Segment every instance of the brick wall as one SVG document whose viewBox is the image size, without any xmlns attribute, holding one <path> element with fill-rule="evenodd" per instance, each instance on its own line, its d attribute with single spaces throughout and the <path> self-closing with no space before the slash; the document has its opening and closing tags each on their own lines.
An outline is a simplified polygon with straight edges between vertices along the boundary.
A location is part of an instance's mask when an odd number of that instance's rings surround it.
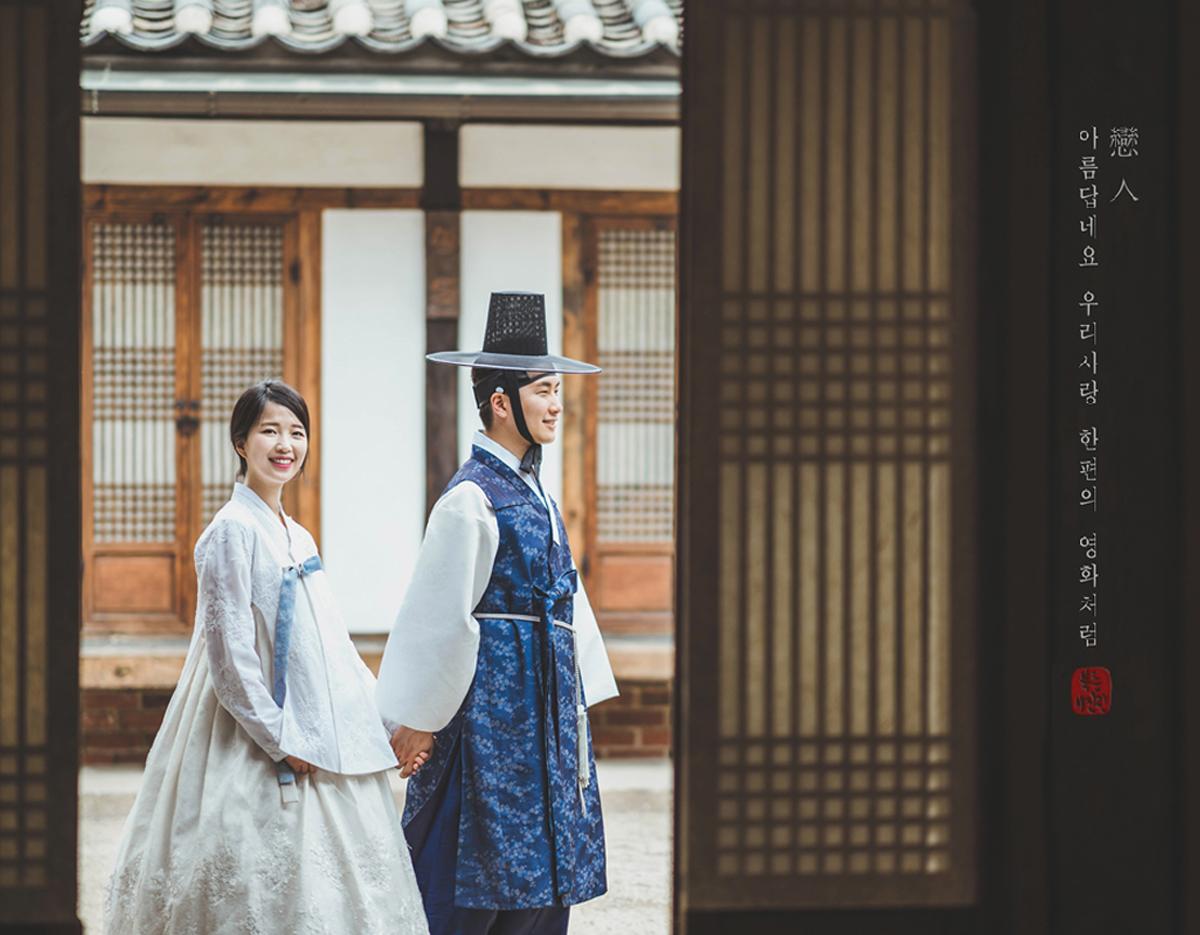
<svg viewBox="0 0 1200 935">
<path fill-rule="evenodd" d="M 172 693 L 160 688 L 122 688 L 86 689 L 82 691 L 83 764 L 143 763 L 154 738 Z M 665 757 L 671 754 L 671 683 L 667 681 L 621 679 L 621 697 L 600 704 L 589 712 L 594 746 L 598 757 Z"/>
<path fill-rule="evenodd" d="M 143 763 L 160 724 L 173 692 L 156 688 L 85 689 L 81 692 L 83 741 L 81 756 L 83 764 Z"/>
<path fill-rule="evenodd" d="M 594 748 L 598 758 L 630 757 L 667 757 L 671 751 L 671 682 L 663 680 L 632 680 L 620 679 L 619 686 L 621 693 L 619 697 L 602 703 L 589 711 Z"/>
</svg>

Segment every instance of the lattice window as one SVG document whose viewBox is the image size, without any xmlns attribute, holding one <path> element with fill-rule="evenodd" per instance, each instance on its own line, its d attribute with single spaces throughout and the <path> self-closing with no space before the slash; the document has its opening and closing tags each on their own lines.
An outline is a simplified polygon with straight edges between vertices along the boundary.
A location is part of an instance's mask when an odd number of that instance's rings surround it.
<svg viewBox="0 0 1200 935">
<path fill-rule="evenodd" d="M 168 223 L 97 223 L 93 229 L 92 265 L 93 425 L 93 533 L 95 542 L 171 542 L 176 538 L 175 411 L 176 380 L 175 231 Z"/>
<path fill-rule="evenodd" d="M 205 524 L 228 498 L 237 468 L 236 456 L 231 452 L 228 434 L 229 415 L 240 393 L 253 383 L 269 377 L 280 378 L 283 371 L 284 300 L 283 225 L 276 223 L 224 223 L 207 224 L 202 231 L 201 345 L 202 383 L 201 416 L 202 520 Z"/>
<path fill-rule="evenodd" d="M 47 851 L 46 718 L 47 704 L 46 563 L 47 531 L 47 313 L 45 281 L 27 281 L 24 290 L 17 285 L 28 275 L 11 268 L 0 274 L 0 888 L 23 885 L 44 885 Z M 11 203 L 12 189 L 0 184 L 0 204 Z M 8 126 L 10 115 L 0 106 L 0 126 Z M 21 235 L 10 229 L 4 242 L 15 243 Z M 15 173 L 0 181 L 15 182 Z"/>
<path fill-rule="evenodd" d="M 191 627 L 194 589 L 191 555 L 196 539 L 231 492 L 237 465 L 227 432 L 234 400 L 247 386 L 268 377 L 282 377 L 301 387 L 315 384 L 314 359 L 299 353 L 306 334 L 315 343 L 316 302 L 298 306 L 302 290 L 316 290 L 308 272 L 319 269 L 318 236 L 308 236 L 309 255 L 300 256 L 300 217 L 265 212 L 249 202 L 237 212 L 182 211 L 165 192 L 162 210 L 153 211 L 152 192 L 109 191 L 114 200 L 85 212 L 86 263 L 84 355 L 91 369 L 81 400 L 82 415 L 90 430 L 82 455 L 91 468 L 84 479 L 84 626 L 107 632 L 176 632 Z M 310 525 L 315 524 L 315 489 L 308 489 L 291 506 Z M 316 216 L 308 217 L 308 231 L 317 232 Z"/>
<path fill-rule="evenodd" d="M 597 360 L 605 372 L 598 386 L 597 421 L 597 541 L 626 543 L 671 541 L 673 534 L 675 235 L 672 230 L 604 226 L 598 231 Z"/>
<path fill-rule="evenodd" d="M 59 158 L 54 146 L 66 146 L 72 133 L 50 118 L 64 106 L 65 98 L 54 99 L 61 77 L 47 72 L 48 53 L 62 51 L 61 35 L 54 33 L 48 8 L 19 4 L 0 5 L 0 904 L 49 906 L 46 891 L 57 883 L 53 872 L 74 862 L 62 845 L 74 839 L 58 818 L 74 810 L 49 800 L 51 773 L 64 774 L 67 767 L 48 733 L 52 717 L 70 726 L 52 706 L 74 700 L 50 668 L 50 650 L 63 650 L 52 638 L 69 633 L 75 621 L 62 603 L 52 617 L 52 561 L 60 572 L 64 542 L 51 542 L 51 529 L 71 529 L 62 510 L 52 513 L 54 492 L 48 483 L 53 456 L 63 457 L 61 437 L 51 438 L 52 376 L 69 365 L 62 348 L 72 346 L 68 333 L 76 324 L 71 303 L 77 298 L 61 288 L 63 281 L 72 284 L 77 254 L 52 255 L 46 247 L 70 238 L 48 226 L 55 213 L 47 178 L 51 172 L 67 172 L 69 160 Z M 5 918 L 35 918 L 4 913 Z M 65 638 L 66 652 L 75 647 Z"/>
<path fill-rule="evenodd" d="M 950 905 L 971 900 L 973 881 L 973 763 L 968 718 L 972 690 L 951 659 L 970 650 L 970 604 L 961 602 L 971 569 L 958 565 L 950 543 L 971 526 L 958 470 L 969 463 L 969 348 L 963 341 L 964 291 L 952 272 L 953 6 L 901 1 L 853 15 L 814 5 L 812 15 L 731 4 L 723 34 L 722 119 L 720 265 L 710 276 L 720 302 L 694 313 L 718 316 L 707 332 L 719 338 L 711 397 L 718 411 L 716 633 L 693 636 L 710 663 L 718 692 L 711 711 L 717 731 L 703 807 L 715 809 L 717 826 L 693 856 L 693 906 L 786 906 Z"/>
</svg>

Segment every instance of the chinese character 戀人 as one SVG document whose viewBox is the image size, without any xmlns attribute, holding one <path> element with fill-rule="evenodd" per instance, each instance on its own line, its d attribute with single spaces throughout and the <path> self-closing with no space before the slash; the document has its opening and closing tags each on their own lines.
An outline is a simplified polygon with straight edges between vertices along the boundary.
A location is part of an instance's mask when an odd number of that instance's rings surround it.
<svg viewBox="0 0 1200 935">
<path fill-rule="evenodd" d="M 1126 126 L 1112 128 L 1110 138 L 1110 156 L 1121 158 L 1130 158 L 1138 155 L 1138 128 Z"/>
</svg>

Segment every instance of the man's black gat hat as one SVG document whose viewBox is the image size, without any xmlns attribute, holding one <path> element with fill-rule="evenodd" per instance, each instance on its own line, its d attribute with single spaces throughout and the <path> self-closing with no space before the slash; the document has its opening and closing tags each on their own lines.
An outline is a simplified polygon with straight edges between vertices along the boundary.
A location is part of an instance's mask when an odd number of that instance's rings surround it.
<svg viewBox="0 0 1200 935">
<path fill-rule="evenodd" d="M 456 351 L 427 354 L 429 361 L 479 369 L 484 372 L 472 387 L 476 405 L 481 406 L 496 392 L 505 393 L 512 401 L 515 426 L 522 437 L 530 442 L 530 447 L 522 461 L 522 470 L 537 472 L 541 459 L 541 447 L 534 440 L 528 428 L 519 396 L 519 388 L 546 374 L 592 374 L 602 372 L 599 366 L 548 353 L 544 294 L 529 292 L 493 292 L 490 298 L 487 322 L 482 350 L 472 352 Z"/>
<path fill-rule="evenodd" d="M 430 361 L 480 369 L 570 374 L 588 374 L 601 372 L 601 368 L 591 364 L 548 353 L 546 325 L 545 298 L 543 294 L 527 292 L 492 292 L 490 300 L 483 348 L 477 352 L 453 351 L 427 354 Z"/>
</svg>

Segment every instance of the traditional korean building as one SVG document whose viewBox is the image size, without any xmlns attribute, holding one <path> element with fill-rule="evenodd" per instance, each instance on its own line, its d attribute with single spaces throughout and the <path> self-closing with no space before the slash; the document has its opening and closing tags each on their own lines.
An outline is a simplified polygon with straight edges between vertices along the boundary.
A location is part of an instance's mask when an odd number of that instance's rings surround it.
<svg viewBox="0 0 1200 935">
<path fill-rule="evenodd" d="M 1184 3 L 1096 4 L 1034 0 L 691 0 L 682 71 L 677 427 L 673 932 L 773 935 L 1072 935 L 1200 932 L 1200 718 L 1189 688 L 1200 665 L 1200 433 L 1200 321 L 1192 310 L 1200 187 L 1190 170 L 1200 130 L 1200 6 Z M 654 296 L 669 290 L 656 266 L 674 214 L 673 48 L 649 44 L 646 5 L 522 4 L 411 3 L 390 47 L 383 4 L 110 6 L 87 10 L 65 0 L 0 2 L 0 932 L 76 934 L 80 623 L 84 616 L 85 739 L 95 751 L 111 719 L 110 755 L 132 755 L 159 715 L 140 706 L 157 665 L 164 694 L 186 622 L 186 544 L 222 487 L 216 427 L 233 386 L 280 369 L 320 403 L 319 454 L 292 508 L 318 530 L 354 623 L 391 615 L 425 504 L 460 451 L 465 411 L 420 363 L 423 351 L 475 334 L 487 288 L 522 284 L 553 296 L 556 346 L 597 353 L 610 372 L 570 405 L 584 413 L 556 471 L 565 496 L 648 495 L 604 461 L 608 452 L 653 450 Z M 571 520 L 599 593 L 608 560 L 628 562 L 618 581 L 651 581 L 662 526 L 638 540 L 628 517 L 589 535 Z M 659 637 L 619 632 L 665 613 L 631 586 L 602 609 L 615 647 Z M 459 24 L 479 11 L 525 36 L 470 45 Z M 1100 398 L 1089 405 L 1081 346 L 1099 319 Z M 1136 160 L 1104 141 L 1138 128 Z M 86 186 L 80 185 L 80 78 L 84 81 Z M 386 553 L 394 574 L 353 575 Z M 1080 492 L 1098 469 L 1095 499 Z"/>
<path fill-rule="evenodd" d="M 606 368 L 599 381 L 568 381 L 565 437 L 547 458 L 548 485 L 566 506 L 570 534 L 623 685 L 623 699 L 596 718 L 597 743 L 605 752 L 662 756 L 669 749 L 669 681 L 672 670 L 673 453 L 680 0 L 99 0 L 86 4 L 83 20 L 82 131 L 85 228 L 83 371 L 85 758 L 92 762 L 142 757 L 183 660 L 193 607 L 192 545 L 233 482 L 226 418 L 239 391 L 257 379 L 279 374 L 300 388 L 314 406 L 316 447 L 289 507 L 317 536 L 348 621 L 368 659 L 380 652 L 415 559 L 427 510 L 465 452 L 477 422 L 465 375 L 424 365 L 424 353 L 479 342 L 491 289 L 529 289 L 547 293 L 553 347 Z"/>
</svg>

